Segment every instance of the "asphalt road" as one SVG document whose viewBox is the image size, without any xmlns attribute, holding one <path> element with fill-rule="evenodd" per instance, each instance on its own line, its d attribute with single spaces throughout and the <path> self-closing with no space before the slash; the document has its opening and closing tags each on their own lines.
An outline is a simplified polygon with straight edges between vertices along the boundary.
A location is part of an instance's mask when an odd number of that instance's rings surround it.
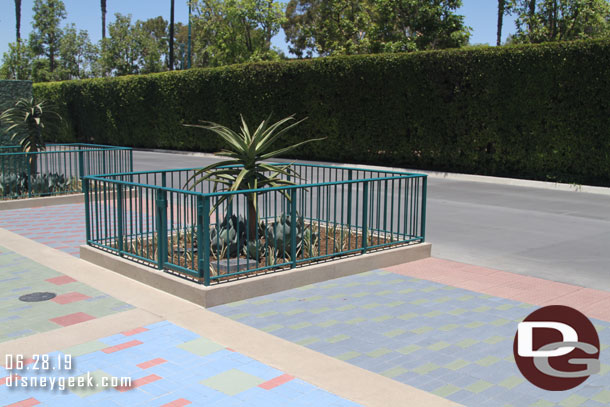
<svg viewBox="0 0 610 407">
<path fill-rule="evenodd" d="M 433 256 L 582 286 L 610 291 L 610 196 L 590 193 L 544 189 L 448 179 L 432 176 L 428 180 L 428 205 L 427 240 L 432 243 Z M 213 163 L 216 159 L 191 155 L 135 151 L 134 156 L 134 169 L 141 170 L 200 167 Z"/>
</svg>

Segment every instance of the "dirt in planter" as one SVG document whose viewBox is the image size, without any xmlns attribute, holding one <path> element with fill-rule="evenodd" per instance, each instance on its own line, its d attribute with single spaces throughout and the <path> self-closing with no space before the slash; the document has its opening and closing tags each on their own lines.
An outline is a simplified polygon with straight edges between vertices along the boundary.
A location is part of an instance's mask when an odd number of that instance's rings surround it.
<svg viewBox="0 0 610 407">
<path fill-rule="evenodd" d="M 362 248 L 363 235 L 355 229 L 344 228 L 321 224 L 306 225 L 306 229 L 311 229 L 317 238 L 313 242 L 306 241 L 297 248 L 297 259 L 299 266 L 327 260 L 333 258 L 351 255 L 338 253 Z M 258 246 L 265 249 L 257 259 L 247 258 L 243 253 L 239 257 L 240 266 L 247 265 L 249 269 L 273 266 L 263 270 L 249 271 L 245 270 L 239 275 L 223 277 L 215 280 L 220 282 L 288 269 L 292 266 L 281 263 L 290 263 L 289 253 L 283 254 L 283 246 L 278 246 L 277 251 L 273 246 L 273 242 L 267 244 L 265 238 L 261 236 Z M 197 242 L 191 239 L 191 233 L 168 236 L 168 242 L 174 244 L 168 250 L 168 261 L 173 264 L 196 271 L 199 261 Z M 136 241 L 125 242 L 124 250 L 131 253 L 151 258 L 156 258 L 157 246 L 156 239 L 145 240 L 139 239 Z M 227 257 L 221 257 L 220 260 L 211 252 L 210 261 L 211 276 L 227 274 L 226 268 L 228 261 Z M 368 247 L 387 243 L 389 247 L 400 245 L 404 243 L 391 243 L 394 241 L 388 233 L 387 236 L 368 234 Z M 202 283 L 203 280 L 175 270 L 168 271 Z M 237 271 L 236 257 L 232 257 L 230 267 L 236 269 L 230 270 L 231 274 Z M 309 259 L 313 257 L 324 257 L 321 259 Z M 358 254 L 358 251 L 350 254 Z"/>
</svg>

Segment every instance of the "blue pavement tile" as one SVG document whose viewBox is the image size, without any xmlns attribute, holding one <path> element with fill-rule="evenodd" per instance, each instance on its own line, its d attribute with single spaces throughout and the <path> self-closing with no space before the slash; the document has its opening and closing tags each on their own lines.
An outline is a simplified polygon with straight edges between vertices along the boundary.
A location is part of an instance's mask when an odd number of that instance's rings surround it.
<svg viewBox="0 0 610 407">
<path fill-rule="evenodd" d="M 267 381 L 272 379 L 283 374 L 283 372 L 279 370 L 255 361 L 239 366 L 239 370 L 260 378 Z"/>
<path fill-rule="evenodd" d="M 200 338 L 196 334 L 171 324 L 163 323 L 148 325 L 149 331 L 130 336 L 116 335 L 100 339 L 109 344 L 128 342 L 138 338 L 143 344 L 110 353 L 98 351 L 74 357 L 73 362 L 75 368 L 72 374 L 77 375 L 100 370 L 109 375 L 117 377 L 130 377 L 135 387 L 126 391 L 120 391 L 111 388 L 92 393 L 63 393 L 51 392 L 46 389 L 23 389 L 16 391 L 5 391 L 0 388 L 0 405 L 10 404 L 35 396 L 43 405 L 64 406 L 86 406 L 93 405 L 116 406 L 160 406 L 181 398 L 191 401 L 192 405 L 257 407 L 286 406 L 353 406 L 354 404 L 297 378 L 268 390 L 254 386 L 231 397 L 201 383 L 206 379 L 236 369 L 266 381 L 271 380 L 285 373 L 239 353 L 223 349 L 202 357 L 176 346 Z M 136 365 L 162 358 L 165 362 L 144 369 Z M 139 382 L 146 377 L 147 383 Z M 60 354 L 54 351 L 52 357 Z M 3 368 L 0 373 L 8 373 Z"/>
<path fill-rule="evenodd" d="M 468 399 L 471 403 L 481 405 L 490 400 L 504 400 L 511 403 L 518 399 L 524 402 L 532 401 L 527 397 L 553 401 L 526 382 L 509 389 L 498 385 L 505 380 L 521 376 L 514 362 L 508 360 L 512 355 L 512 344 L 518 322 L 536 308 L 516 301 L 483 295 L 475 292 L 385 272 L 373 271 L 280 293 L 268 295 L 259 299 L 215 307 L 210 310 L 223 315 L 250 314 L 239 321 L 260 329 L 275 325 L 282 327 L 269 333 L 295 342 L 304 341 L 306 347 L 333 357 L 342 357 L 347 351 L 355 354 L 347 362 L 377 373 L 400 367 L 407 371 L 394 376 L 395 380 L 426 390 L 441 382 L 463 389 L 447 397 L 455 401 Z M 482 380 L 494 385 L 478 394 L 469 394 L 466 388 Z M 610 324 L 603 321 L 594 321 L 600 328 L 602 343 L 610 343 Z M 366 354 L 382 348 L 391 350 L 389 354 L 372 357 Z M 599 375 L 586 382 L 595 385 L 606 379 Z M 575 389 L 575 393 L 585 397 L 590 395 L 583 390 Z M 338 342 L 327 340 L 341 335 L 345 338 Z M 336 321 L 325 329 L 321 329 L 327 321 Z M 290 325 L 303 324 L 299 329 L 290 329 Z M 606 362 L 602 351 L 602 363 L 610 364 L 610 357 Z M 435 368 L 426 369 L 427 364 L 433 364 Z M 316 337 L 318 341 L 306 341 Z M 405 355 L 398 353 L 402 349 Z"/>
</svg>

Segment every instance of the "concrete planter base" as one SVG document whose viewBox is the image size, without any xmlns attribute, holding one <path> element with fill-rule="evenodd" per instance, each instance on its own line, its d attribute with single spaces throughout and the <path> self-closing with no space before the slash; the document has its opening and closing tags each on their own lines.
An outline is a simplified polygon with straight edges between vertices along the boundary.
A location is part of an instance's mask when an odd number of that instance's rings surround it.
<svg viewBox="0 0 610 407">
<path fill-rule="evenodd" d="M 340 259 L 280 272 L 213 285 L 207 287 L 159 270 L 125 259 L 114 254 L 85 245 L 80 247 L 80 255 L 82 259 L 120 274 L 202 306 L 206 308 L 278 292 L 332 279 L 431 257 L 431 243 L 422 243 Z"/>
<path fill-rule="evenodd" d="M 56 196 L 28 198 L 9 200 L 4 200 L 0 201 L 0 211 L 4 210 L 8 210 L 30 208 L 51 206 L 58 205 L 71 204 L 84 203 L 84 196 L 81 192 L 77 194 L 73 194 Z"/>
</svg>

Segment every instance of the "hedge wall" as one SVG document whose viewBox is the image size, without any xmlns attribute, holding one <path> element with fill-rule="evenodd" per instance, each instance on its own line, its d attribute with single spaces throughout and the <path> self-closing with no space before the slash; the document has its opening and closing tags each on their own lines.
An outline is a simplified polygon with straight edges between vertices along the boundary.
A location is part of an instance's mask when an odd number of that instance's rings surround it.
<svg viewBox="0 0 610 407">
<path fill-rule="evenodd" d="M 249 122 L 259 122 L 272 111 L 277 119 L 292 114 L 309 119 L 285 137 L 285 144 L 311 137 L 326 136 L 327 141 L 310 144 L 294 154 L 297 158 L 328 161 L 355 162 L 416 168 L 603 185 L 610 185 L 610 41 L 588 41 L 527 46 L 343 57 L 242 65 L 147 75 L 42 84 L 35 85 L 35 95 L 60 104 L 69 126 L 62 139 L 121 145 L 215 152 L 221 147 L 212 134 L 180 125 L 206 120 L 237 126 L 241 112 Z"/>
</svg>

